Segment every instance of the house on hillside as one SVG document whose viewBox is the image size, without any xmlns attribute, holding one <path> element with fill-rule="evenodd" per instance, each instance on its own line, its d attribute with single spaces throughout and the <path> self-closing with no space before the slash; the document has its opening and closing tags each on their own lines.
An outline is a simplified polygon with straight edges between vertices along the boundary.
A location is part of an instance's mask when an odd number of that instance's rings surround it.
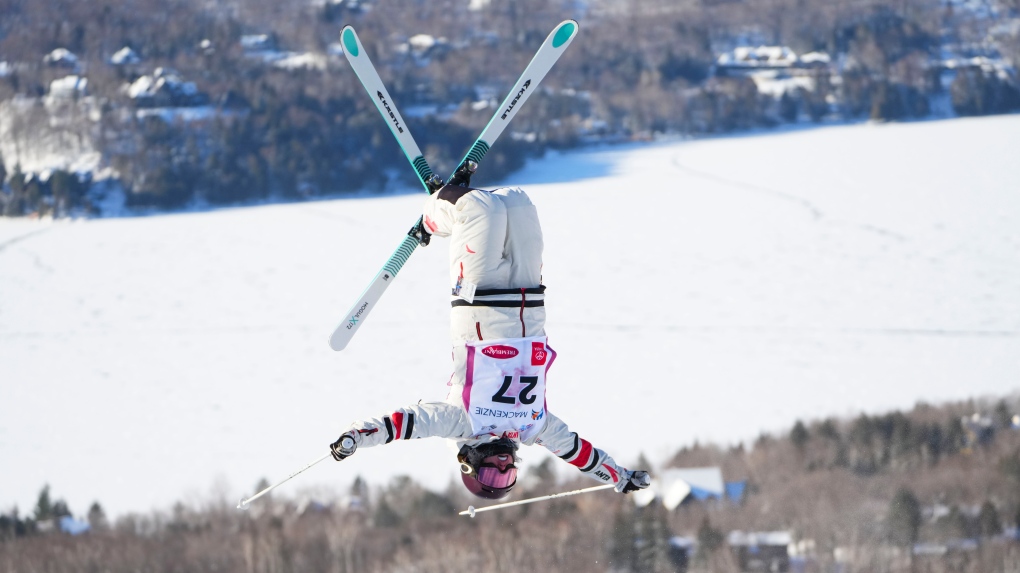
<svg viewBox="0 0 1020 573">
<path fill-rule="evenodd" d="M 793 541 L 791 533 L 784 531 L 762 532 L 744 532 L 739 530 L 730 532 L 727 538 L 727 543 L 741 570 L 745 572 L 774 572 L 785 573 L 789 571 L 791 562 L 789 549 Z"/>
<path fill-rule="evenodd" d="M 86 95 L 86 89 L 88 81 L 85 77 L 74 75 L 71 75 L 51 81 L 48 93 L 50 97 L 62 99 L 75 99 Z"/>
<path fill-rule="evenodd" d="M 415 63 L 421 66 L 428 64 L 431 59 L 437 57 L 444 55 L 450 52 L 452 48 L 445 38 L 439 38 L 426 34 L 417 34 L 396 47 L 398 53 L 410 55 L 414 59 Z"/>
<path fill-rule="evenodd" d="M 141 58 L 129 47 L 125 46 L 113 54 L 109 60 L 111 65 L 120 66 L 132 65 L 141 62 Z"/>
<path fill-rule="evenodd" d="M 241 36 L 240 40 L 240 44 L 243 50 L 247 53 L 252 53 L 268 51 L 274 51 L 278 50 L 276 37 L 266 34 L 250 34 Z"/>
<path fill-rule="evenodd" d="M 834 71 L 831 57 L 826 52 L 814 51 L 799 56 L 787 46 L 765 46 L 751 47 L 743 46 L 718 56 L 712 74 L 717 78 L 747 78 L 753 81 L 759 95 L 768 96 L 761 110 L 763 115 L 778 120 L 795 121 L 802 110 L 808 112 L 812 118 L 818 119 L 830 111 L 824 90 L 834 79 Z"/>
<path fill-rule="evenodd" d="M 639 506 L 645 506 L 658 499 L 667 510 L 672 511 L 686 501 L 699 501 L 720 500 L 724 498 L 726 490 L 720 467 L 705 467 L 703 468 L 668 468 L 656 473 L 656 478 L 651 487 L 636 493 L 633 497 L 635 504 Z"/>
<path fill-rule="evenodd" d="M 126 87 L 127 94 L 134 102 L 137 107 L 145 108 L 158 107 L 190 107 L 208 104 L 208 96 L 200 92 L 193 82 L 186 82 L 172 69 L 160 67 L 155 70 L 152 75 L 143 75 Z"/>
<path fill-rule="evenodd" d="M 989 444 L 993 439 L 995 431 L 995 426 L 994 422 L 990 416 L 977 413 L 970 416 L 965 416 L 961 418 L 961 423 L 964 433 L 965 442 L 967 447 L 972 447 Z"/>
<path fill-rule="evenodd" d="M 43 58 L 44 63 L 52 67 L 62 68 L 70 70 L 77 70 L 79 63 L 78 57 L 67 49 L 61 48 L 57 48 L 52 51 Z"/>
<path fill-rule="evenodd" d="M 745 75 L 752 71 L 789 69 L 797 65 L 799 61 L 795 52 L 786 46 L 762 46 L 754 47 L 742 46 L 719 56 L 716 61 L 716 75 L 722 76 L 733 75 Z"/>
</svg>

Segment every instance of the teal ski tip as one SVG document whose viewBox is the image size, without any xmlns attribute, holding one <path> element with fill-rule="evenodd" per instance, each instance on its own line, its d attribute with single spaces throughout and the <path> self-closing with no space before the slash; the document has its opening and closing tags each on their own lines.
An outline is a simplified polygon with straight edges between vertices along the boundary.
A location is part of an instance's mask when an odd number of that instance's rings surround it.
<svg viewBox="0 0 1020 573">
<path fill-rule="evenodd" d="M 554 48 L 558 48 L 564 45 L 574 35 L 578 28 L 577 24 L 574 20 L 570 20 L 563 23 L 556 32 L 553 39 L 552 45 Z"/>
<path fill-rule="evenodd" d="M 356 34 L 351 26 L 346 26 L 342 31 L 341 35 L 342 37 L 342 42 L 344 49 L 351 57 L 359 57 L 359 48 Z"/>
</svg>

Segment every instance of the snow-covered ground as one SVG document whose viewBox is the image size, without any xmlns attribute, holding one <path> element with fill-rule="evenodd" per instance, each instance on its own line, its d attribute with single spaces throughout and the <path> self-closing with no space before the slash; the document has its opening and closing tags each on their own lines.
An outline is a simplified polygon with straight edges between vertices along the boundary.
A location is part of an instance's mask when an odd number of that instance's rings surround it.
<svg viewBox="0 0 1020 573">
<path fill-rule="evenodd" d="M 880 410 L 1020 390 L 1020 142 L 1020 116 L 907 124 L 851 126 L 569 153 L 535 162 L 514 178 L 538 203 L 545 230 L 548 333 L 560 356 L 550 375 L 549 407 L 581 434 L 629 465 L 643 452 L 656 464 L 694 440 L 730 443 L 788 427 L 797 419 Z M 43 483 L 81 515 L 95 499 L 114 515 L 249 493 L 259 478 L 279 479 L 316 457 L 352 420 L 416 401 L 443 399 L 448 372 L 446 252 L 442 241 L 416 253 L 346 352 L 333 353 L 326 337 L 416 218 L 423 197 L 408 195 L 68 223 L 0 220 L 0 507 L 30 510 Z M 405 473 L 438 490 L 457 477 L 453 455 L 443 442 L 426 440 L 361 451 L 343 464 L 325 463 L 285 486 L 288 495 L 309 488 L 340 490 L 360 473 L 375 484 Z M 533 447 L 523 452 L 527 467 L 548 455 Z"/>
</svg>

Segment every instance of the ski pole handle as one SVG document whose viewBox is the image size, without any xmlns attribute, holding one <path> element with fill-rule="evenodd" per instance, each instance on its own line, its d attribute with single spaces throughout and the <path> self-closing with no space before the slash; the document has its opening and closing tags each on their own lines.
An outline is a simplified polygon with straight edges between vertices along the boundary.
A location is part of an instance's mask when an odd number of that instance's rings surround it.
<svg viewBox="0 0 1020 573">
<path fill-rule="evenodd" d="M 251 502 L 261 497 L 286 482 L 326 459 L 332 457 L 332 453 L 328 453 L 323 456 L 310 463 L 298 470 L 294 472 L 284 479 L 266 488 L 252 496 L 246 499 L 242 498 L 237 506 L 238 509 L 247 510 Z"/>
<path fill-rule="evenodd" d="M 459 515 L 467 515 L 473 518 L 476 513 L 504 508 L 514 506 L 528 504 L 557 498 L 571 496 L 616 487 L 612 484 L 604 484 L 606 485 L 595 486 L 572 491 L 554 494 L 512 502 L 503 503 L 480 508 L 475 508 L 471 506 L 466 510 L 459 513 Z"/>
</svg>

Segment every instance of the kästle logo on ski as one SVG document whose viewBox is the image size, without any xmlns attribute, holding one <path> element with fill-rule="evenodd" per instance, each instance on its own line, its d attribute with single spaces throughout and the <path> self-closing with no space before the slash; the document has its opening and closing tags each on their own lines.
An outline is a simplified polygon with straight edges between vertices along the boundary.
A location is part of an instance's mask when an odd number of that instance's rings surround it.
<svg viewBox="0 0 1020 573">
<path fill-rule="evenodd" d="M 509 359 L 518 355 L 519 351 L 513 347 L 502 345 L 495 345 L 487 347 L 482 350 L 482 354 L 495 359 Z"/>
<path fill-rule="evenodd" d="M 392 110 L 381 91 L 377 91 L 377 96 L 386 110 L 389 117 L 400 134 L 404 132 L 404 130 L 397 119 L 395 114 Z"/>
<path fill-rule="evenodd" d="M 511 102 L 506 110 L 501 116 L 501 119 L 506 120 L 508 115 L 513 109 L 519 100 L 530 86 L 532 80 L 528 79 L 525 82 L 514 99 Z"/>
</svg>

